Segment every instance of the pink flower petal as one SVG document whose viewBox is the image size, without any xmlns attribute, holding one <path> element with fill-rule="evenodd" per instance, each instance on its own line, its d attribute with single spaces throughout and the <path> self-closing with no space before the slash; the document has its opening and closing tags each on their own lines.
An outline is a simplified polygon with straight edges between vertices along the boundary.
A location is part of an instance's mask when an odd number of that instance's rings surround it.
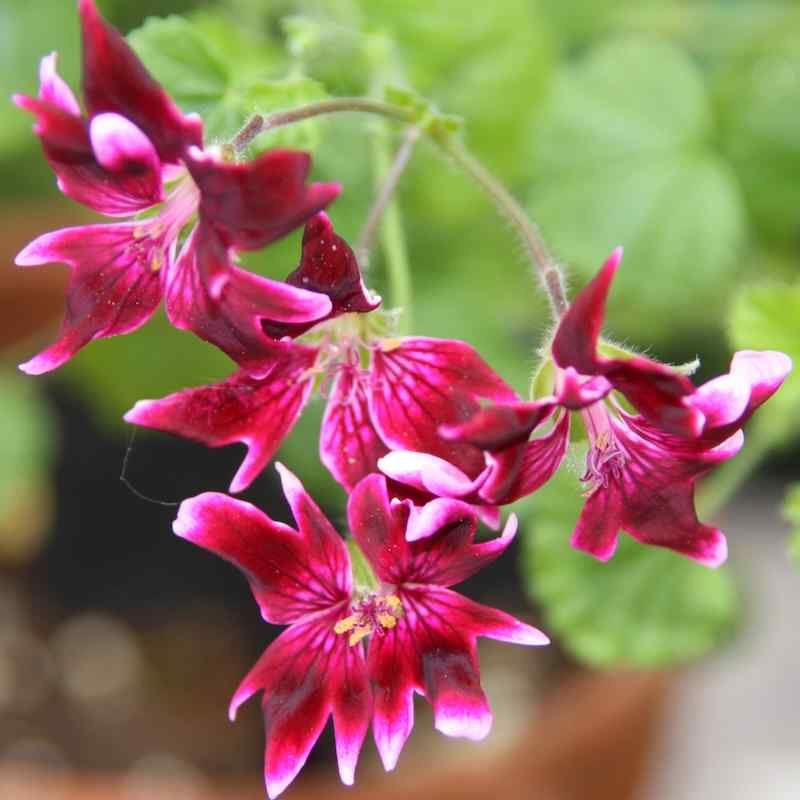
<svg viewBox="0 0 800 800">
<path fill-rule="evenodd" d="M 555 407 L 555 401 L 547 399 L 543 401 L 500 403 L 480 409 L 466 422 L 456 425 L 439 425 L 439 432 L 442 437 L 449 440 L 466 442 L 482 449 L 491 451 L 500 450 L 527 440 L 532 431 L 551 415 Z"/>
<path fill-rule="evenodd" d="M 324 294 L 330 298 L 332 306 L 328 319 L 347 313 L 367 313 L 377 308 L 381 302 L 381 298 L 370 293 L 365 287 L 355 255 L 346 241 L 335 233 L 327 214 L 319 212 L 306 223 L 303 239 L 302 259 L 299 267 L 287 276 L 286 281 L 289 285 Z M 320 321 L 298 325 L 276 324 L 264 326 L 268 333 L 277 339 L 286 336 L 297 337 Z"/>
<path fill-rule="evenodd" d="M 364 389 L 356 369 L 341 369 L 336 377 L 324 414 L 320 437 L 320 459 L 338 482 L 349 491 L 364 477 L 378 470 L 378 460 L 387 453 L 388 449 L 377 434 L 370 418 Z"/>
<path fill-rule="evenodd" d="M 608 292 L 622 256 L 622 249 L 614 251 L 596 276 L 575 298 L 561 319 L 552 344 L 552 353 L 556 364 L 563 369 L 572 368 L 583 375 L 603 376 L 635 406 L 646 418 L 666 431 L 687 437 L 696 437 L 702 432 L 703 420 L 702 413 L 687 401 L 695 388 L 688 378 L 674 369 L 642 357 L 627 359 L 608 359 L 599 355 L 597 351 Z"/>
<path fill-rule="evenodd" d="M 415 531 L 420 541 L 407 541 L 409 506 L 403 502 L 390 502 L 385 477 L 373 474 L 361 481 L 351 494 L 348 504 L 348 518 L 351 531 L 379 578 L 389 584 L 414 583 L 433 583 L 446 586 L 461 582 L 498 558 L 512 541 L 516 531 L 516 519 L 511 516 L 500 538 L 475 544 L 474 539 L 477 523 L 475 510 L 461 501 L 440 500 L 425 519 L 416 521 L 418 527 L 424 523 L 432 527 Z"/>
<path fill-rule="evenodd" d="M 240 442 L 247 446 L 247 454 L 231 484 L 230 492 L 240 492 L 247 488 L 269 462 L 298 419 L 309 396 L 313 382 L 306 372 L 313 366 L 317 355 L 316 350 L 300 345 L 278 352 L 267 379 L 254 379 L 242 370 L 221 383 L 179 391 L 160 400 L 140 400 L 125 416 L 126 421 L 199 441 L 211 447 L 218 447 Z"/>
<path fill-rule="evenodd" d="M 371 638 L 368 655 L 368 671 L 375 690 L 375 706 L 373 724 L 376 742 L 386 769 L 393 769 L 413 723 L 413 691 L 423 693 L 433 706 L 436 729 L 446 734 L 478 740 L 487 736 L 493 719 L 481 685 L 475 643 L 479 635 L 522 644 L 543 645 L 549 641 L 541 632 L 499 611 L 473 602 L 452 591 L 431 585 L 398 587 L 403 613 L 393 629 Z"/>
<path fill-rule="evenodd" d="M 184 116 L 163 89 L 151 76 L 122 36 L 101 17 L 93 0 L 79 0 L 83 48 L 83 91 L 90 116 L 108 112 L 118 113 L 132 122 L 152 141 L 162 160 L 173 163 L 180 160 L 185 149 L 191 145 L 200 145 L 202 141 L 202 121 L 194 115 Z"/>
<path fill-rule="evenodd" d="M 153 313 L 161 298 L 160 274 L 151 265 L 163 263 L 164 254 L 158 241 L 148 238 L 136 238 L 137 226 L 131 222 L 111 225 L 93 225 L 64 229 L 43 235 L 32 242 L 17 255 L 16 264 L 28 266 L 60 261 L 71 267 L 65 315 L 58 340 L 44 351 L 19 367 L 28 374 L 40 374 L 54 369 L 67 361 L 81 348 L 93 339 L 104 338 L 133 331 L 145 323 Z"/>
<path fill-rule="evenodd" d="M 501 402 L 513 402 L 518 399 L 515 393 L 480 357 L 472 347 L 460 341 L 410 337 L 377 349 L 373 355 L 370 403 L 371 416 L 383 440 L 392 449 L 424 452 L 446 460 L 470 477 L 478 475 L 485 465 L 481 449 L 467 443 L 448 441 L 439 435 L 438 427 L 459 425 L 470 419 L 480 408 L 479 400 L 486 399 Z"/>
<path fill-rule="evenodd" d="M 201 224 L 192 232 L 168 277 L 166 292 L 167 315 L 176 327 L 192 331 L 201 338 L 215 345 L 255 377 L 263 377 L 281 346 L 264 333 L 261 322 L 266 319 L 290 322 L 300 322 L 324 317 L 330 312 L 331 302 L 325 295 L 309 292 L 241 270 L 230 263 L 228 250 L 208 226 Z M 210 285 L 215 279 L 221 288 L 217 297 L 212 296 Z"/>
<path fill-rule="evenodd" d="M 716 447 L 710 447 L 701 441 L 666 435 L 656 428 L 649 437 L 648 424 L 635 418 L 623 417 L 613 423 L 613 434 L 619 454 L 593 488 L 582 511 L 572 539 L 573 546 L 603 560 L 610 559 L 616 548 L 618 532 L 622 530 L 643 543 L 669 548 L 707 566 L 716 567 L 726 559 L 727 551 L 724 534 L 719 530 L 698 521 L 694 505 L 694 482 L 719 463 L 735 455 L 742 443 L 741 431 Z"/>
<path fill-rule="evenodd" d="M 15 94 L 13 98 L 16 105 L 34 115 L 37 121 L 34 130 L 40 138 L 45 155 L 58 178 L 58 185 L 62 192 L 73 199 L 107 216 L 126 216 L 151 207 L 163 200 L 160 163 L 154 163 L 148 154 L 140 161 L 133 152 L 125 161 L 115 161 L 119 169 L 111 170 L 104 167 L 96 160 L 86 121 L 45 100 Z"/>
<path fill-rule="evenodd" d="M 304 224 L 309 218 L 329 205 L 340 192 L 339 184 L 306 183 L 311 163 L 309 154 L 287 150 L 270 150 L 251 161 L 243 163 L 224 162 L 212 153 L 192 148 L 186 158 L 188 167 L 201 192 L 200 216 L 217 230 L 226 245 L 245 250 L 259 249 Z M 283 319 L 284 322 L 303 321 Z"/>
<path fill-rule="evenodd" d="M 777 391 L 792 370 L 792 360 L 784 353 L 777 351 L 748 351 L 739 351 L 734 355 L 731 365 L 731 374 L 747 382 L 750 387 L 750 400 L 747 412 L 751 414 Z"/>
<path fill-rule="evenodd" d="M 253 505 L 218 493 L 205 493 L 182 502 L 173 527 L 176 534 L 216 554 L 240 568 L 247 578 L 265 621 L 283 624 L 299 621 L 314 613 L 337 607 L 349 600 L 351 585 L 349 558 L 344 543 L 310 500 L 297 499 L 299 490 L 286 478 L 298 518 L 299 532 L 271 519 Z"/>
<path fill-rule="evenodd" d="M 53 52 L 41 59 L 39 73 L 40 82 L 39 99 L 58 107 L 71 116 L 80 117 L 81 111 L 78 102 L 70 88 L 57 72 L 57 53 Z"/>
<path fill-rule="evenodd" d="M 485 481 L 479 489 L 479 496 L 485 502 L 492 504 L 507 504 L 533 493 L 546 483 L 556 472 L 563 461 L 569 444 L 569 414 L 562 414 L 550 433 L 544 436 L 530 441 L 495 453 L 487 454 L 488 474 Z"/>
<path fill-rule="evenodd" d="M 262 703 L 266 730 L 265 781 L 269 797 L 274 798 L 281 794 L 297 775 L 322 731 L 329 716 L 333 711 L 340 770 L 343 782 L 351 785 L 357 760 L 369 722 L 371 701 L 362 647 L 348 647 L 347 637 L 335 634 L 334 625 L 347 608 L 341 607 L 307 622 L 293 625 L 271 644 L 237 690 L 231 704 L 231 718 L 235 716 L 237 708 L 256 692 L 264 691 Z"/>
<path fill-rule="evenodd" d="M 378 460 L 378 468 L 390 478 L 424 493 L 449 498 L 466 498 L 479 489 L 486 476 L 483 472 L 473 481 L 457 467 L 444 459 L 426 453 L 401 450 L 393 450 Z"/>
<path fill-rule="evenodd" d="M 89 135 L 96 159 L 103 168 L 113 173 L 120 173 L 140 171 L 141 189 L 134 193 L 140 196 L 154 198 L 154 202 L 160 202 L 163 198 L 163 189 L 160 160 L 152 143 L 135 125 L 120 115 L 112 113 L 103 113 L 94 117 L 89 124 Z"/>
</svg>

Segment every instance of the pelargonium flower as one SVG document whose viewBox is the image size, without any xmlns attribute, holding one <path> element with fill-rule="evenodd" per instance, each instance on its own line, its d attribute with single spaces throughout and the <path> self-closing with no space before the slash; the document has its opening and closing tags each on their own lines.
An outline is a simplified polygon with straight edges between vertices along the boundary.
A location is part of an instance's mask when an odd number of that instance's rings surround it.
<svg viewBox="0 0 800 800">
<path fill-rule="evenodd" d="M 77 98 L 57 73 L 55 52 L 41 60 L 39 97 L 14 95 L 14 103 L 36 116 L 35 130 L 63 193 L 105 216 L 131 218 L 114 224 L 95 224 L 49 232 L 30 243 L 15 259 L 21 267 L 61 261 L 71 267 L 65 315 L 58 341 L 20 367 L 30 374 L 40 374 L 62 365 L 91 340 L 134 331 L 148 320 L 164 296 L 170 322 L 217 345 L 240 364 L 255 367 L 270 344 L 262 326 L 263 319 L 295 324 L 323 317 L 330 312 L 330 300 L 322 295 L 250 274 L 234 265 L 235 252 L 259 248 L 297 227 L 335 198 L 340 188 L 334 184 L 306 184 L 311 161 L 306 153 L 274 149 L 247 163 L 226 163 L 214 149 L 202 151 L 202 122 L 196 115 L 183 115 L 159 84 L 154 81 L 122 36 L 101 17 L 92 0 L 79 0 L 83 47 L 83 85 L 86 115 L 82 114 Z M 183 229 L 197 217 L 198 221 L 175 256 Z"/>
<path fill-rule="evenodd" d="M 438 434 L 438 425 L 463 423 L 479 409 L 481 399 L 506 402 L 517 400 L 517 395 L 465 342 L 418 337 L 394 338 L 386 335 L 385 318 L 373 312 L 380 301 L 365 291 L 355 256 L 345 241 L 334 233 L 328 217 L 321 213 L 306 226 L 301 264 L 288 280 L 290 284 L 310 286 L 332 298 L 331 317 L 294 342 L 278 342 L 265 378 L 255 378 L 243 369 L 219 384 L 180 391 L 160 400 L 141 400 L 124 416 L 127 421 L 194 439 L 214 447 L 242 441 L 248 452 L 230 487 L 232 493 L 245 489 L 267 464 L 293 426 L 314 388 L 328 400 L 319 444 L 322 462 L 342 485 L 351 490 L 365 475 L 376 470 L 377 460 L 394 448 L 421 450 L 452 462 L 465 474 L 476 477 L 486 466 L 481 449 L 470 444 L 447 441 Z M 302 326 L 269 326 L 272 335 L 297 334 Z"/>
<path fill-rule="evenodd" d="M 386 770 L 393 769 L 413 725 L 413 693 L 420 693 L 432 704 L 436 728 L 446 735 L 480 739 L 488 734 L 493 719 L 481 683 L 475 643 L 478 635 L 518 644 L 543 645 L 549 641 L 540 631 L 496 609 L 476 603 L 447 588 L 468 578 L 503 553 L 515 535 L 516 521 L 512 515 L 501 537 L 475 545 L 476 516 L 466 504 L 451 500 L 420 545 L 407 543 L 405 534 L 409 511 L 405 502 L 390 501 L 384 477 L 373 473 L 355 487 L 348 504 L 349 527 L 375 575 L 369 586 L 355 586 L 347 547 L 293 474 L 277 465 L 298 530 L 271 519 L 251 504 L 216 493 L 206 493 L 182 502 L 174 527 L 175 533 L 223 557 L 244 571 L 265 621 L 289 626 L 267 649 L 236 691 L 230 706 L 231 719 L 247 699 L 261 691 L 266 732 L 265 781 L 270 798 L 278 796 L 298 774 L 331 714 L 341 781 L 352 784 L 359 754 L 371 719 L 375 741 Z"/>
<path fill-rule="evenodd" d="M 477 487 L 453 465 L 422 453 L 395 451 L 380 460 L 380 468 L 393 479 L 449 497 L 493 504 L 507 503 L 542 486 L 559 467 L 569 444 L 569 411 L 579 411 L 589 437 L 586 468 L 582 478 L 587 499 L 572 538 L 572 545 L 604 561 L 614 554 L 620 529 L 644 543 L 670 548 L 710 567 L 724 562 L 728 551 L 722 531 L 698 521 L 694 506 L 694 489 L 697 479 L 737 453 L 743 442 L 742 425 L 778 389 L 791 369 L 791 359 L 779 352 L 740 351 L 733 356 L 730 372 L 697 388 L 678 370 L 641 357 L 610 359 L 597 353 L 607 294 L 622 254 L 618 249 L 606 262 L 596 277 L 583 289 L 561 319 L 552 344 L 555 377 L 552 395 L 533 402 L 500 403 L 480 410 L 466 423 L 441 426 L 440 433 L 446 438 L 487 450 L 487 468 Z"/>
</svg>

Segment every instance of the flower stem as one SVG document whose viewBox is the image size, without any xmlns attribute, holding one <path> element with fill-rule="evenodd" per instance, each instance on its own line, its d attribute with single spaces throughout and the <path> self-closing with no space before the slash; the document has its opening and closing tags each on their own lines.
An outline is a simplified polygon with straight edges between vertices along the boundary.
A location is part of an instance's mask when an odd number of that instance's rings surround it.
<svg viewBox="0 0 800 800">
<path fill-rule="evenodd" d="M 410 128 L 395 157 L 394 164 L 390 160 L 386 130 L 382 126 L 376 132 L 373 142 L 373 156 L 377 177 L 386 176 L 378 197 L 359 239 L 356 252 L 360 260 L 367 252 L 382 217 L 383 223 L 380 227 L 381 242 L 385 257 L 391 302 L 399 311 L 395 332 L 399 335 L 405 335 L 411 328 L 411 308 L 412 290 L 411 275 L 403 226 L 399 208 L 396 202 L 392 201 L 392 195 L 402 172 L 407 164 L 419 133 L 417 128 Z"/>
<path fill-rule="evenodd" d="M 472 177 L 494 201 L 499 210 L 509 219 L 518 231 L 547 294 L 556 317 L 560 317 L 568 306 L 560 269 L 550 256 L 536 227 L 515 199 L 462 144 L 451 135 L 440 130 L 425 130 L 436 144 L 466 173 Z M 287 111 L 277 112 L 264 117 L 253 137 L 264 131 L 324 114 L 343 112 L 358 112 L 375 114 L 396 120 L 411 123 L 416 122 L 415 111 L 381 101 L 364 98 L 338 98 L 314 103 Z M 240 134 L 250 128 L 248 123 Z"/>
<path fill-rule="evenodd" d="M 382 157 L 377 157 L 376 161 L 384 162 L 379 166 L 379 177 L 382 181 L 379 192 L 359 236 L 355 249 L 358 260 L 363 268 L 367 267 L 371 248 L 382 218 L 389 207 L 402 175 L 410 160 L 414 147 L 421 133 L 417 127 L 413 126 L 408 129 L 394 160 L 388 169 L 380 169 L 386 163 L 385 147 L 383 141 L 379 142 Z M 380 174 L 385 171 L 385 175 Z"/>
<path fill-rule="evenodd" d="M 519 233 L 551 303 L 556 318 L 560 317 L 568 307 L 561 271 L 550 256 L 536 226 L 506 188 L 494 178 L 482 164 L 464 148 L 462 144 L 452 137 L 437 138 L 437 144 L 448 155 L 471 177 L 479 184 L 494 201 L 499 209 L 512 223 Z"/>
</svg>

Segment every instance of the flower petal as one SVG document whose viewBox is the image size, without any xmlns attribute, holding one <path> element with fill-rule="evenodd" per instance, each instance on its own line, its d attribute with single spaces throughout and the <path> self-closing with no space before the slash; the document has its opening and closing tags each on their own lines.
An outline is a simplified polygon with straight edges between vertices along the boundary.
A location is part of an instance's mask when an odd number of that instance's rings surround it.
<svg viewBox="0 0 800 800">
<path fill-rule="evenodd" d="M 751 414 L 778 390 L 793 368 L 792 360 L 785 354 L 778 351 L 747 351 L 737 351 L 732 360 L 730 373 L 748 382 L 750 389 L 750 400 L 747 411 Z"/>
<path fill-rule="evenodd" d="M 418 527 L 423 521 L 427 527 L 416 532 L 421 541 L 406 541 L 410 513 L 407 502 L 390 501 L 385 477 L 373 474 L 361 481 L 352 492 L 348 504 L 348 517 L 350 529 L 378 577 L 385 582 L 395 584 L 407 582 L 452 585 L 463 581 L 499 557 L 513 540 L 516 530 L 516 517 L 510 518 L 502 535 L 496 539 L 474 544 L 477 525 L 476 513 L 471 506 L 457 500 L 440 500 L 424 521 L 417 520 Z"/>
<path fill-rule="evenodd" d="M 128 153 L 128 158 L 111 162 L 118 168 L 109 170 L 97 161 L 86 121 L 45 100 L 15 94 L 13 99 L 16 105 L 34 115 L 37 121 L 34 130 L 39 137 L 46 157 L 57 176 L 60 190 L 69 197 L 107 216 L 126 216 L 149 208 L 163 200 L 160 163 L 156 161 L 142 148 Z"/>
<path fill-rule="evenodd" d="M 480 409 L 466 422 L 456 425 L 439 425 L 439 433 L 444 439 L 466 442 L 482 449 L 491 451 L 500 450 L 527 440 L 532 431 L 551 415 L 555 407 L 555 401 L 550 399 L 532 402 L 500 403 Z"/>
<path fill-rule="evenodd" d="M 267 378 L 255 379 L 242 370 L 221 383 L 180 391 L 159 400 L 141 400 L 123 417 L 128 422 L 190 438 L 215 448 L 240 441 L 247 446 L 247 454 L 229 487 L 232 493 L 245 490 L 267 465 L 298 419 L 308 399 L 313 383 L 307 373 L 314 363 L 317 355 L 316 350 L 300 345 L 278 352 Z"/>
<path fill-rule="evenodd" d="M 144 324 L 154 312 L 161 298 L 161 277 L 151 265 L 163 263 L 164 254 L 159 242 L 148 237 L 137 238 L 138 226 L 130 222 L 111 225 L 93 225 L 64 229 L 40 236 L 20 252 L 16 260 L 17 265 L 30 266 L 53 262 L 62 262 L 72 267 L 67 292 L 65 315 L 58 340 L 44 351 L 19 367 L 28 374 L 40 374 L 56 368 L 67 361 L 81 348 L 92 340 L 130 332 Z"/>
<path fill-rule="evenodd" d="M 166 298 L 167 315 L 176 327 L 192 331 L 201 338 L 215 345 L 255 377 L 264 376 L 281 346 L 264 333 L 261 321 L 268 319 L 290 322 L 302 322 L 327 316 L 330 311 L 331 301 L 324 295 L 307 291 L 249 273 L 231 264 L 228 250 L 209 227 L 201 223 L 190 234 L 167 279 Z M 220 288 L 217 298 L 213 296 L 209 285 L 215 281 Z"/>
<path fill-rule="evenodd" d="M 413 337 L 388 341 L 373 353 L 370 404 L 372 418 L 383 440 L 392 449 L 425 452 L 446 460 L 472 478 L 480 473 L 485 465 L 482 451 L 471 444 L 446 440 L 438 434 L 439 426 L 459 425 L 470 419 L 480 408 L 479 401 L 485 399 L 501 402 L 513 402 L 518 399 L 515 393 L 480 357 L 472 347 L 461 341 Z"/>
<path fill-rule="evenodd" d="M 185 149 L 191 145 L 202 145 L 202 121 L 194 115 L 184 116 L 164 90 L 152 77 L 119 32 L 106 22 L 99 13 L 93 0 L 79 0 L 83 48 L 83 90 L 88 112 L 92 116 L 106 112 L 118 113 L 134 123 L 153 143 L 162 160 L 173 163 L 180 160 Z"/>
<path fill-rule="evenodd" d="M 687 401 L 695 388 L 689 379 L 674 369 L 642 357 L 627 359 L 610 359 L 600 356 L 597 351 L 608 292 L 623 252 L 619 247 L 612 253 L 599 272 L 575 298 L 561 319 L 552 344 L 552 354 L 557 365 L 563 369 L 571 367 L 584 375 L 602 375 L 634 405 L 636 409 L 650 421 L 669 432 L 688 437 L 697 437 L 702 430 L 703 414 Z"/>
<path fill-rule="evenodd" d="M 53 52 L 41 59 L 39 72 L 40 86 L 39 95 L 40 99 L 57 107 L 71 116 L 80 117 L 81 113 L 79 104 L 73 92 L 57 72 L 57 53 Z"/>
<path fill-rule="evenodd" d="M 192 148 L 186 157 L 187 165 L 201 193 L 200 216 L 214 226 L 226 245 L 245 250 L 259 249 L 304 224 L 309 218 L 329 205 L 340 192 L 339 184 L 306 183 L 312 161 L 307 153 L 285 150 L 269 150 L 252 161 L 241 163 L 224 162 L 213 153 Z"/>
<path fill-rule="evenodd" d="M 282 624 L 298 621 L 310 614 L 332 608 L 348 600 L 351 589 L 349 558 L 344 543 L 310 500 L 301 507 L 298 531 L 271 519 L 255 506 L 219 493 L 205 493 L 183 501 L 172 529 L 177 535 L 213 552 L 241 569 L 247 578 L 265 621 Z M 296 494 L 296 489 L 290 486 L 289 494 Z"/>
<path fill-rule="evenodd" d="M 270 645 L 239 687 L 232 700 L 230 714 L 233 719 L 239 706 L 257 692 L 264 691 L 262 703 L 266 730 L 265 780 L 269 798 L 278 797 L 297 775 L 322 731 L 329 716 L 333 711 L 341 778 L 347 785 L 352 784 L 355 766 L 369 723 L 371 700 L 362 647 L 348 647 L 346 637 L 335 634 L 334 627 L 341 609 L 320 616 L 309 622 L 292 625 Z"/>
<path fill-rule="evenodd" d="M 525 443 L 495 453 L 487 454 L 488 475 L 479 490 L 479 496 L 483 501 L 493 505 L 498 504 L 504 505 L 531 494 L 543 486 L 556 472 L 563 461 L 569 444 L 569 414 L 564 413 L 548 434 Z"/>
<path fill-rule="evenodd" d="M 367 313 L 377 308 L 381 303 L 381 298 L 366 289 L 354 252 L 343 238 L 337 236 L 326 213 L 320 211 L 306 223 L 303 239 L 302 259 L 299 267 L 287 276 L 286 281 L 289 285 L 324 294 L 330 298 L 332 306 L 328 319 L 347 313 Z M 265 330 L 276 339 L 285 336 L 297 337 L 322 320 L 300 325 L 275 324 L 265 325 Z"/>
<path fill-rule="evenodd" d="M 363 478 L 378 470 L 378 460 L 389 451 L 373 426 L 369 413 L 365 391 L 357 369 L 343 368 L 338 372 L 329 397 L 322 423 L 320 438 L 320 459 L 338 482 L 349 491 Z"/>
<path fill-rule="evenodd" d="M 473 481 L 457 467 L 444 459 L 426 453 L 402 450 L 393 450 L 378 460 L 378 468 L 390 478 L 419 491 L 446 498 L 466 498 L 479 489 L 486 477 L 483 472 Z"/>
<path fill-rule="evenodd" d="M 376 742 L 387 770 L 393 768 L 413 723 L 413 691 L 423 693 L 433 706 L 436 729 L 447 735 L 479 740 L 488 734 L 493 719 L 481 685 L 475 642 L 479 635 L 522 644 L 543 645 L 549 641 L 541 632 L 499 611 L 473 602 L 454 592 L 435 586 L 399 586 L 398 593 L 404 613 L 393 629 L 371 639 L 368 654 L 368 669 L 375 691 L 374 729 Z"/>
</svg>

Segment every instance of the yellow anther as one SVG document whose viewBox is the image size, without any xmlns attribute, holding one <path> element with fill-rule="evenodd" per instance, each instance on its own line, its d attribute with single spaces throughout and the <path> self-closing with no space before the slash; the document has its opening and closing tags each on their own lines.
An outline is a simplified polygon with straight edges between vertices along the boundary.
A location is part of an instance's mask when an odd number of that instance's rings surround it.
<svg viewBox="0 0 800 800">
<path fill-rule="evenodd" d="M 399 597 L 395 595 L 389 595 L 383 598 L 384 603 L 388 606 L 391 612 L 397 617 L 402 616 L 402 604 Z"/>
<path fill-rule="evenodd" d="M 611 440 L 611 436 L 609 431 L 603 430 L 598 436 L 595 442 L 595 447 L 600 450 L 605 450 L 610 444 Z"/>
<path fill-rule="evenodd" d="M 397 349 L 402 345 L 402 340 L 398 338 L 385 338 L 380 340 L 380 347 L 381 351 L 387 353 Z"/>
<path fill-rule="evenodd" d="M 164 263 L 163 254 L 160 250 L 156 250 L 153 254 L 150 264 L 151 270 L 155 272 L 159 271 L 162 267 Z"/>
<path fill-rule="evenodd" d="M 350 631 L 358 625 L 360 621 L 360 614 L 353 614 L 339 621 L 334 625 L 334 632 L 337 634 L 342 634 Z"/>
<path fill-rule="evenodd" d="M 386 629 L 391 629 L 395 627 L 397 623 L 397 617 L 390 613 L 379 613 L 377 616 L 377 620 L 382 627 Z"/>
<path fill-rule="evenodd" d="M 348 645 L 353 646 L 372 633 L 372 626 L 358 626 L 353 630 L 348 639 Z"/>
</svg>

